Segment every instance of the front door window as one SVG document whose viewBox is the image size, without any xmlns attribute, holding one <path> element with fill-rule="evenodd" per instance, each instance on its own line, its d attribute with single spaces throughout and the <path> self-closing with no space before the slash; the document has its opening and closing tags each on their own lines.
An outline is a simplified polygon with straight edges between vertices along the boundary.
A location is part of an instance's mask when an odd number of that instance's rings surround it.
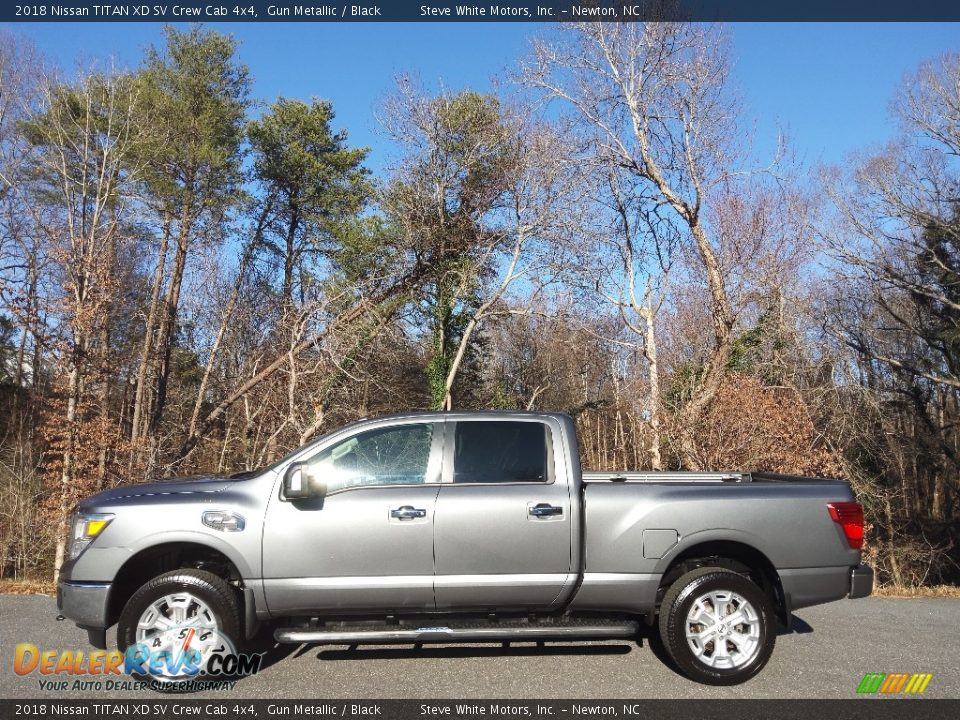
<svg viewBox="0 0 960 720">
<path fill-rule="evenodd" d="M 308 460 L 309 472 L 327 485 L 327 493 L 364 486 L 418 485 L 427 482 L 432 440 L 432 424 L 410 424 L 371 430 L 351 437 L 324 450 Z"/>
</svg>

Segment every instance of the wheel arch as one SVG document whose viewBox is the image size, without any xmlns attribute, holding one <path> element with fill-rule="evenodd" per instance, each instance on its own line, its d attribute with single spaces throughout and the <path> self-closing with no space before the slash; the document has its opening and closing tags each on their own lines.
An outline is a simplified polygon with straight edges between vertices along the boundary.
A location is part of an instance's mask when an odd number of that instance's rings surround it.
<svg viewBox="0 0 960 720">
<path fill-rule="evenodd" d="M 236 565 L 225 553 L 209 545 L 191 541 L 169 541 L 144 548 L 127 558 L 115 576 L 111 588 L 108 611 L 110 625 L 116 622 L 129 599 L 140 587 L 153 578 L 165 572 L 181 569 L 203 569 L 218 575 L 234 587 L 238 593 L 238 601 L 243 602 L 248 593 L 244 592 L 243 577 Z"/>
<path fill-rule="evenodd" d="M 773 601 L 779 621 L 787 627 L 790 623 L 790 610 L 779 575 L 772 561 L 760 550 L 753 545 L 738 540 L 722 539 L 705 539 L 678 549 L 665 560 L 657 595 L 657 610 L 663 597 L 674 581 L 687 572 L 694 569 L 713 566 L 725 568 L 747 576 L 769 594 Z"/>
</svg>

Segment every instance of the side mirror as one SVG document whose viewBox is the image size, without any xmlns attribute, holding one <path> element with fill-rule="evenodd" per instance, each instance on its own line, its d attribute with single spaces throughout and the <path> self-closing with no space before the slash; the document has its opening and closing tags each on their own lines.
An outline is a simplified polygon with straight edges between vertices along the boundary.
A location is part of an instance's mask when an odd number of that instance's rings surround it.
<svg viewBox="0 0 960 720">
<path fill-rule="evenodd" d="M 285 472 L 283 482 L 283 492 L 285 500 L 295 500 L 311 498 L 323 498 L 326 493 L 326 485 L 322 483 L 310 472 L 309 467 L 306 463 L 292 463 Z"/>
</svg>

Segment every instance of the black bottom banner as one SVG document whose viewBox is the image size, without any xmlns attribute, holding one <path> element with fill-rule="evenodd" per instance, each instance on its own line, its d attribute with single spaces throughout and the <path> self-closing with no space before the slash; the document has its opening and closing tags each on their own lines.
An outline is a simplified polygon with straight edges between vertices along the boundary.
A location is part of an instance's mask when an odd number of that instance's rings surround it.
<svg viewBox="0 0 960 720">
<path fill-rule="evenodd" d="M 890 720 L 904 718 L 912 720 L 943 720 L 949 717 L 960 717 L 960 699 L 889 699 L 865 698 L 846 700 L 564 700 L 287 700 L 193 699 L 171 697 L 145 700 L 0 700 L 0 718 L 137 718 L 196 718 L 200 720 L 246 718 L 265 720 L 272 718 L 344 718 L 348 720 L 379 718 L 406 720 L 429 718 L 480 718 L 497 720 L 517 718 L 608 718 L 680 720 L 704 720 L 708 718 L 760 718 L 772 720 L 808 720 L 826 718 L 841 718 L 845 720 Z"/>
</svg>

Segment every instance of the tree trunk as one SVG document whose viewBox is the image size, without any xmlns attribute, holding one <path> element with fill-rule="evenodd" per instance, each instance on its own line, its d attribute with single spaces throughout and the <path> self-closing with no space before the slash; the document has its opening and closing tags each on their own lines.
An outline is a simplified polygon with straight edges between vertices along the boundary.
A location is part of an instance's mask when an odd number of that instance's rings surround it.
<svg viewBox="0 0 960 720">
<path fill-rule="evenodd" d="M 57 583 L 62 565 L 65 560 L 65 556 L 68 514 L 72 504 L 73 470 L 73 452 L 75 441 L 75 424 L 79 399 L 80 373 L 78 353 L 74 352 L 73 364 L 70 370 L 68 384 L 68 395 L 65 421 L 67 432 L 63 454 L 60 483 L 59 513 L 57 529 L 53 582 Z"/>
<path fill-rule="evenodd" d="M 453 409 L 452 402 L 452 388 L 461 365 L 472 334 L 476 327 L 478 322 L 478 318 L 476 314 L 468 323 L 461 338 L 455 355 L 451 362 L 445 381 L 444 389 L 445 387 L 442 409 L 448 411 Z"/>
<path fill-rule="evenodd" d="M 291 213 L 285 237 L 284 272 L 282 295 L 282 307 L 285 319 L 293 306 L 293 280 L 297 259 L 296 236 L 299 224 L 299 212 L 294 202 L 290 208 Z"/>
<path fill-rule="evenodd" d="M 105 318 L 102 323 L 99 333 L 99 379 L 98 408 L 103 428 L 108 427 L 110 411 L 109 407 L 110 389 L 109 359 L 110 353 L 110 332 L 109 321 Z M 98 492 L 104 488 L 106 483 L 108 454 L 109 450 L 107 442 L 102 442 L 98 452 L 97 484 L 95 488 Z"/>
<path fill-rule="evenodd" d="M 897 538 L 894 537 L 895 522 L 892 507 L 888 497 L 884 499 L 884 510 L 887 526 L 887 532 L 886 553 L 892 580 L 895 585 L 902 586 L 904 579 L 898 558 L 896 554 Z"/>
<path fill-rule="evenodd" d="M 702 226 L 696 218 L 691 218 L 690 227 L 706 274 L 711 300 L 711 317 L 714 330 L 714 348 L 704 370 L 701 380 L 695 384 L 690 399 L 680 412 L 680 456 L 686 469 L 695 470 L 703 469 L 696 457 L 696 445 L 695 440 L 696 428 L 720 387 L 726 375 L 731 349 L 731 332 L 734 320 L 717 258 Z"/>
<path fill-rule="evenodd" d="M 38 286 L 38 273 L 36 252 L 31 249 L 27 263 L 27 285 L 26 289 L 27 301 L 27 309 L 25 326 L 22 332 L 18 349 L 16 363 L 15 384 L 17 388 L 23 387 L 23 370 L 26 353 L 27 335 L 32 335 L 34 340 L 34 351 L 31 366 L 30 386 L 36 388 L 38 380 L 37 374 L 39 370 L 39 354 L 37 349 L 40 343 L 39 338 L 39 309 Z"/>
<path fill-rule="evenodd" d="M 245 275 L 246 269 L 255 248 L 256 240 L 248 243 L 241 258 L 236 280 L 222 318 L 217 335 L 210 350 L 191 416 L 188 434 L 192 436 L 196 433 L 204 397 L 213 369 L 216 357 L 225 335 L 231 317 L 239 297 Z"/>
<path fill-rule="evenodd" d="M 650 449 L 651 468 L 656 471 L 662 470 L 661 445 L 661 416 L 660 383 L 655 324 L 655 314 L 650 290 L 648 288 L 645 311 L 647 315 L 645 329 L 645 354 L 648 364 L 649 404 L 651 438 Z"/>
<path fill-rule="evenodd" d="M 192 220 L 185 209 L 181 223 L 168 290 L 164 305 L 164 310 L 161 322 L 157 349 L 160 359 L 157 375 L 156 398 L 149 426 L 150 436 L 154 435 L 158 429 L 164 413 L 170 369 L 170 362 L 177 320 L 179 301 L 188 253 Z"/>
<path fill-rule="evenodd" d="M 134 402 L 131 424 L 131 442 L 136 443 L 143 433 L 141 426 L 146 415 L 144 407 L 147 389 L 147 378 L 150 367 L 153 361 L 153 342 L 161 291 L 163 283 L 170 232 L 171 219 L 168 211 L 164 218 L 161 238 L 147 318 L 140 362 L 137 374 Z"/>
</svg>

